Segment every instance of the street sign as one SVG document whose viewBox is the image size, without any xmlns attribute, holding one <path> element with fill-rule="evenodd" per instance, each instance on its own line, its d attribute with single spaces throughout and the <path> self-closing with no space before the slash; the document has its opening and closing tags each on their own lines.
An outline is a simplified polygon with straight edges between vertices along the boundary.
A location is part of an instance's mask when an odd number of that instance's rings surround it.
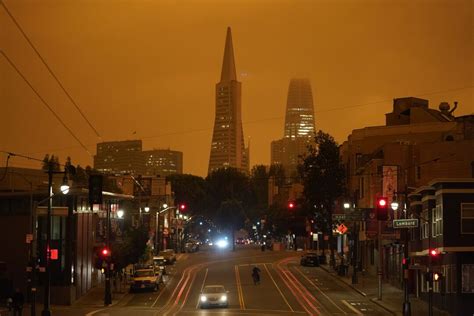
<svg viewBox="0 0 474 316">
<path fill-rule="evenodd" d="M 418 226 L 418 219 L 395 219 L 397 220 L 393 220 L 393 228 L 417 228 Z"/>
<path fill-rule="evenodd" d="M 337 229 L 340 234 L 343 234 L 347 232 L 348 228 L 343 224 L 342 224 L 338 226 Z"/>
</svg>

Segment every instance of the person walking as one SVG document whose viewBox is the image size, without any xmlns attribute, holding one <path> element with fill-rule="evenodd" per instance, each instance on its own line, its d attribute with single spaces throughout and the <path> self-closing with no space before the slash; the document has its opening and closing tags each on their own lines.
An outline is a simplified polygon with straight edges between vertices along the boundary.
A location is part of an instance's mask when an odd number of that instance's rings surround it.
<svg viewBox="0 0 474 316">
<path fill-rule="evenodd" d="M 15 292 L 12 299 L 13 311 L 13 316 L 22 316 L 22 312 L 24 301 L 24 297 L 22 293 L 19 288 L 16 288 Z"/>
</svg>

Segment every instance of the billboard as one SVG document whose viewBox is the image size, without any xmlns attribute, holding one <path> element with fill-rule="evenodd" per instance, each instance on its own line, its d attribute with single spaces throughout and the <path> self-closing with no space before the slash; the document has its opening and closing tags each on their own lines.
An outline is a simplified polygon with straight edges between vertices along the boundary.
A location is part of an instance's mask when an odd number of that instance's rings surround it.
<svg viewBox="0 0 474 316">
<path fill-rule="evenodd" d="M 390 206 L 390 204 L 394 199 L 394 197 L 397 191 L 398 183 L 398 166 L 383 166 L 382 169 L 383 174 L 382 181 L 382 196 L 387 197 L 388 199 L 388 203 Z"/>
</svg>

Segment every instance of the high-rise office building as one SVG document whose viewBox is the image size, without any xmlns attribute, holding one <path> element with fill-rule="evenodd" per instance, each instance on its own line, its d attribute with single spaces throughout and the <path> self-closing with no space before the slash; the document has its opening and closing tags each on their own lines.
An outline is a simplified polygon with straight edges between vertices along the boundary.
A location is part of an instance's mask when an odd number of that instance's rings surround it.
<svg viewBox="0 0 474 316">
<path fill-rule="evenodd" d="M 249 151 L 245 146 L 242 123 L 241 110 L 241 83 L 237 81 L 236 70 L 234 56 L 231 30 L 229 26 L 227 30 L 223 62 L 220 82 L 216 84 L 216 106 L 215 117 L 208 172 L 210 173 L 216 169 L 230 167 L 236 168 L 244 172 L 248 172 L 249 166 Z"/>
<path fill-rule="evenodd" d="M 312 91 L 309 79 L 291 79 L 289 87 L 287 101 L 284 131 L 284 138 L 271 142 L 271 162 L 277 164 L 281 164 L 285 169 L 288 176 L 294 175 L 301 156 L 307 152 L 307 147 L 313 140 L 315 129 L 315 124 Z"/>
<path fill-rule="evenodd" d="M 154 149 L 156 150 L 143 151 L 144 160 L 145 164 L 145 175 L 151 175 L 149 176 L 159 175 L 163 177 L 174 174 L 182 174 L 183 164 L 183 154 L 179 151 L 175 151 L 167 149 Z"/>
<path fill-rule="evenodd" d="M 165 177 L 172 174 L 182 174 L 183 166 L 183 152 L 175 151 L 168 149 L 159 149 L 142 151 L 142 140 L 128 140 L 126 141 L 117 141 L 97 143 L 97 153 L 94 157 L 94 168 L 102 172 L 110 174 L 125 174 L 151 176 L 158 176 Z"/>
<path fill-rule="evenodd" d="M 129 140 L 125 141 L 116 141 L 97 143 L 97 153 L 94 157 L 94 168 L 104 173 L 121 174 L 142 174 L 144 170 L 143 158 L 141 154 L 142 150 L 142 140 Z"/>
</svg>

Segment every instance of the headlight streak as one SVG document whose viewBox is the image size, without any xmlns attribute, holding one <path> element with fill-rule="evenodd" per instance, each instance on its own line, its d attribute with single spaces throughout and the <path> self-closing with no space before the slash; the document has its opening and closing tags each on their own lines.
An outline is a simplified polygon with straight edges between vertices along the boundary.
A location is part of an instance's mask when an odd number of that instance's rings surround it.
<svg viewBox="0 0 474 316">
<path fill-rule="evenodd" d="M 318 307 L 317 307 L 312 303 L 319 304 L 315 298 L 296 278 L 286 267 L 281 267 L 282 264 L 287 262 L 292 259 L 285 259 L 280 261 L 277 265 L 279 272 L 281 278 L 287 286 L 303 308 L 311 315 L 315 314 L 320 315 L 321 313 Z M 306 304 L 302 301 L 305 300 Z"/>
</svg>

